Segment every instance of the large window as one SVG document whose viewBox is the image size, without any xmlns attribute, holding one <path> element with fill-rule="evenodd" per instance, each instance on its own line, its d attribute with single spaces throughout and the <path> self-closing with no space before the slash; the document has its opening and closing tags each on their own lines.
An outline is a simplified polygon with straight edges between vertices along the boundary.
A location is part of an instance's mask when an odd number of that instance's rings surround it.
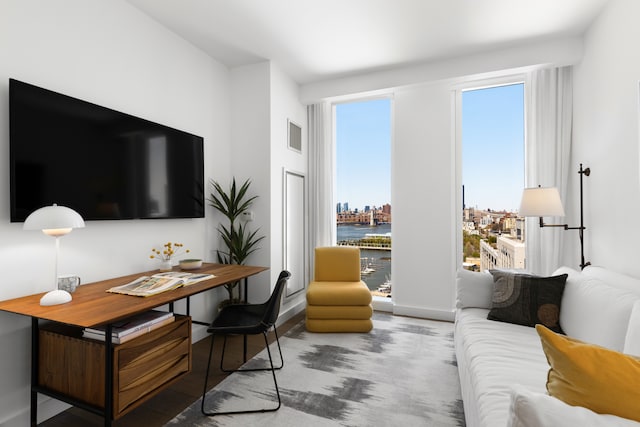
<svg viewBox="0 0 640 427">
<path fill-rule="evenodd" d="M 391 227 L 392 221 L 390 179 L 391 133 L 391 100 L 387 98 L 340 104 L 336 105 L 336 190 L 337 196 L 336 215 L 337 241 L 339 245 L 359 246 L 361 250 L 361 266 L 362 278 L 375 296 L 391 297 Z"/>
<path fill-rule="evenodd" d="M 525 249 L 524 220 L 518 216 L 519 203 L 524 185 L 524 137 L 525 133 L 524 110 L 524 83 L 519 83 L 463 91 L 461 120 L 462 144 L 463 224 L 463 264 L 467 269 L 482 270 L 493 268 L 525 268 Z"/>
</svg>

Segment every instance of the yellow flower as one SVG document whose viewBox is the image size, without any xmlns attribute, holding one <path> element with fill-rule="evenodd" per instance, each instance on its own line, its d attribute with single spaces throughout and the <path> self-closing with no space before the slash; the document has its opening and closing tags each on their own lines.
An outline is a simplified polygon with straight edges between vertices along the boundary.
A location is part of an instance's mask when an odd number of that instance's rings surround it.
<svg viewBox="0 0 640 427">
<path fill-rule="evenodd" d="M 184 249 L 184 244 L 180 243 L 167 242 L 163 246 L 162 252 L 156 248 L 152 248 L 150 258 L 156 258 L 162 261 L 166 261 L 170 260 L 181 252 L 183 249 L 185 253 L 189 253 L 191 251 L 188 249 Z"/>
</svg>

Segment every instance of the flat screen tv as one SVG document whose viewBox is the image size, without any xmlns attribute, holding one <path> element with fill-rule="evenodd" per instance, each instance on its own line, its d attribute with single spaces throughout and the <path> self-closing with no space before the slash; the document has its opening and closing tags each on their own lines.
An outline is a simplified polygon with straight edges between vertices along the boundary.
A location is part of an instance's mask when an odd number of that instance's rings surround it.
<svg viewBox="0 0 640 427">
<path fill-rule="evenodd" d="M 10 107 L 10 221 L 21 222 L 35 209 L 54 203 L 72 208 L 82 215 L 85 220 L 140 219 L 163 218 L 196 218 L 204 216 L 204 189 L 203 138 L 198 136 L 16 80 L 10 79 L 9 89 Z"/>
</svg>

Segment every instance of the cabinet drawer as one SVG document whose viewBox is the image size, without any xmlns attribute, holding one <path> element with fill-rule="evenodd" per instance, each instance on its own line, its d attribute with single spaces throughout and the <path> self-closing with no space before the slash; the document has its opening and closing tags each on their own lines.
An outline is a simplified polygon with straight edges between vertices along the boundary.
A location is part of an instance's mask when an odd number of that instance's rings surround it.
<svg viewBox="0 0 640 427">
<path fill-rule="evenodd" d="M 190 322 L 184 321 L 177 321 L 114 348 L 114 406 L 116 410 L 123 411 L 150 392 L 164 386 L 169 382 L 191 370 L 191 335 L 185 333 L 187 327 L 190 333 Z"/>
<path fill-rule="evenodd" d="M 113 418 L 117 419 L 186 374 L 191 371 L 191 317 L 176 315 L 176 320 L 171 323 L 119 345 L 113 345 L 113 395 L 114 409 Z M 100 408 L 104 408 L 104 379 L 105 347 L 103 343 L 79 337 L 78 332 L 63 333 L 42 328 L 40 332 L 39 365 L 39 385 L 43 386 Z"/>
</svg>

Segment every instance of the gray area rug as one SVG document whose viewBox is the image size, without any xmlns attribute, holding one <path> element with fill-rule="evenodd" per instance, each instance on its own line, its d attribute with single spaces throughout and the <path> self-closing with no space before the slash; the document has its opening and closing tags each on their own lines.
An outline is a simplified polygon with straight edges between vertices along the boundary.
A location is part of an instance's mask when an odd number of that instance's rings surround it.
<svg viewBox="0 0 640 427">
<path fill-rule="evenodd" d="M 169 422 L 167 426 L 305 426 L 465 426 L 464 416 L 453 344 L 453 323 L 410 318 L 375 312 L 374 317 L 374 328 L 369 334 L 320 334 L 306 332 L 303 322 L 295 326 L 280 340 L 285 361 L 284 369 L 276 371 L 283 405 L 277 412 L 209 417 L 200 414 L 200 399 Z M 208 410 L 226 410 L 272 407 L 277 405 L 271 372 L 233 373 L 206 395 Z M 246 365 L 264 366 L 269 362 L 265 349 Z M 270 348 L 275 357 L 278 348 L 274 345 Z"/>
</svg>

